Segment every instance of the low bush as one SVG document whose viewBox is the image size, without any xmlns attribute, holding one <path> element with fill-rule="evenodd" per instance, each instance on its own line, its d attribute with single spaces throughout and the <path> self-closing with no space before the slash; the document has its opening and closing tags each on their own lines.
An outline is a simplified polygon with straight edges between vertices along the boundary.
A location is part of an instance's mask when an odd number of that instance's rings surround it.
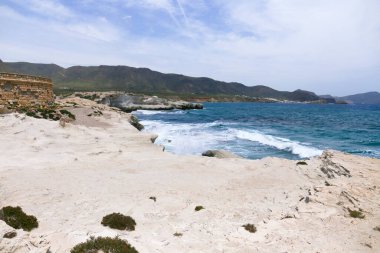
<svg viewBox="0 0 380 253">
<path fill-rule="evenodd" d="M 296 166 L 297 165 L 309 165 L 304 161 L 301 161 L 297 162 Z"/>
<path fill-rule="evenodd" d="M 184 235 L 181 233 L 175 232 L 177 233 L 172 234 L 176 237 L 180 237 Z"/>
<path fill-rule="evenodd" d="M 354 218 L 358 218 L 363 219 L 365 218 L 365 215 L 361 212 L 363 211 L 358 210 L 354 210 L 348 209 L 350 217 Z"/>
<path fill-rule="evenodd" d="M 134 219 L 129 216 L 126 216 L 120 213 L 112 213 L 103 217 L 101 224 L 105 226 L 109 226 L 109 227 L 114 229 L 123 230 L 134 231 L 135 229 L 136 223 Z"/>
<path fill-rule="evenodd" d="M 202 206 L 196 206 L 195 209 L 195 211 L 199 211 L 203 209 L 206 209 Z"/>
<path fill-rule="evenodd" d="M 95 253 L 99 252 L 108 253 L 138 253 L 138 251 L 128 243 L 118 238 L 102 237 L 96 237 L 98 238 L 91 237 L 90 239 L 83 243 L 81 243 L 72 248 L 70 252 L 73 253 Z"/>
<path fill-rule="evenodd" d="M 2 220 L 7 224 L 12 227 L 16 229 L 20 229 L 21 228 L 26 231 L 30 231 L 33 229 L 38 227 L 38 222 L 36 217 L 31 215 L 27 215 L 19 206 L 15 207 L 8 206 L 4 207 L 0 210 L 0 220 Z"/>
<path fill-rule="evenodd" d="M 255 233 L 257 231 L 257 227 L 256 229 L 255 225 L 251 224 L 244 224 L 246 225 L 241 226 L 245 228 L 245 230 L 249 231 L 251 233 Z"/>
<path fill-rule="evenodd" d="M 75 120 L 75 115 L 68 111 L 69 110 L 62 109 L 58 111 L 63 115 L 66 115 L 70 118 L 74 120 Z"/>
<path fill-rule="evenodd" d="M 148 198 L 152 200 L 155 202 L 157 201 L 156 197 L 152 196 Z"/>
</svg>

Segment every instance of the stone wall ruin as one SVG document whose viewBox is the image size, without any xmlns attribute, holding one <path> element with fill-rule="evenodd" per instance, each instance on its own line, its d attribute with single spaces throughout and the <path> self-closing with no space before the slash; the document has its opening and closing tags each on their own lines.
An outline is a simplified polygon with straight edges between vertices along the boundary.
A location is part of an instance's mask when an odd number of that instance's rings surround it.
<svg viewBox="0 0 380 253">
<path fill-rule="evenodd" d="M 52 87 L 52 80 L 47 78 L 27 75 L 18 74 L 10 73 L 0 73 L 0 105 L 13 105 L 20 106 L 41 105 L 45 105 L 54 101 Z"/>
</svg>

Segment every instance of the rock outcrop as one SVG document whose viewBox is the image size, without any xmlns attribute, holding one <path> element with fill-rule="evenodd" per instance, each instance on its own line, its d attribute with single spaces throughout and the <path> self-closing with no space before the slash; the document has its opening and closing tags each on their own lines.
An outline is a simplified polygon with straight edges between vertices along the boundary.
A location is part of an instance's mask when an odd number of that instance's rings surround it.
<svg viewBox="0 0 380 253">
<path fill-rule="evenodd" d="M 178 109 L 182 110 L 195 109 L 203 109 L 203 105 L 198 103 L 192 103 L 184 101 L 175 101 L 157 97 L 157 96 L 136 95 L 132 94 L 122 94 L 121 93 L 110 95 L 102 98 L 100 102 L 109 106 L 118 108 L 126 112 L 129 112 L 137 110 L 169 110 Z"/>
<path fill-rule="evenodd" d="M 129 123 L 130 121 L 130 124 L 140 131 L 144 129 L 144 127 L 139 121 L 137 117 L 133 115 L 131 115 L 130 118 Z"/>
</svg>

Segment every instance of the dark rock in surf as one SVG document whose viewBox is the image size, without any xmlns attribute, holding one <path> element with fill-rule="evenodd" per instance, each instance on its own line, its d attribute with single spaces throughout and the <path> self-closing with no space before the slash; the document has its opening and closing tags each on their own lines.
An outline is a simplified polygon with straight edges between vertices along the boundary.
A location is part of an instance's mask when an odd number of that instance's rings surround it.
<svg viewBox="0 0 380 253">
<path fill-rule="evenodd" d="M 242 158 L 234 154 L 224 150 L 209 150 L 202 153 L 202 156 L 213 157 L 224 159 L 225 158 Z"/>
<path fill-rule="evenodd" d="M 144 129 L 144 127 L 139 121 L 137 117 L 133 115 L 132 114 L 129 120 L 130 124 L 140 131 Z"/>
</svg>

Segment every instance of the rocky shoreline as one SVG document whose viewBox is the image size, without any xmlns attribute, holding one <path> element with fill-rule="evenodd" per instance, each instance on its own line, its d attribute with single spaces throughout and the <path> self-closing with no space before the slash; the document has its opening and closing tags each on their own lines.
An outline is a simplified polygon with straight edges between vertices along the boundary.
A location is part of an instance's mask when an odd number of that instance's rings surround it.
<svg viewBox="0 0 380 253">
<path fill-rule="evenodd" d="M 160 98 L 156 96 L 141 95 L 121 92 L 76 92 L 70 97 L 79 97 L 92 100 L 98 103 L 107 105 L 107 106 L 119 108 L 125 112 L 130 112 L 138 110 L 176 110 L 174 109 L 182 110 L 199 109 L 203 109 L 203 105 L 200 103 L 194 103 L 181 100 L 175 100 L 163 98 Z"/>
<path fill-rule="evenodd" d="M 41 252 L 70 252 L 75 246 L 92 238 L 116 238 L 133 246 L 138 253 L 179 252 L 232 253 L 263 252 L 378 252 L 380 248 L 380 160 L 341 153 L 337 151 L 325 151 L 322 156 L 296 161 L 270 157 L 258 160 L 249 160 L 238 158 L 226 158 L 227 154 L 213 151 L 207 154 L 215 157 L 189 156 L 179 156 L 163 151 L 163 147 L 152 144 L 156 136 L 136 130 L 130 123 L 131 114 L 89 100 L 73 97 L 56 101 L 59 105 L 74 115 L 75 120 L 62 125 L 58 122 L 45 119 L 39 119 L 16 113 L 0 115 L 0 151 L 1 157 L 0 208 L 7 206 L 21 207 L 24 212 L 36 218 L 39 226 L 29 231 L 13 228 L 0 219 L 0 251 L 12 253 Z M 119 230 L 102 224 L 102 218 L 113 213 L 119 213 L 133 218 L 134 224 L 133 230 Z M 216 153 L 225 159 L 215 159 Z"/>
</svg>

